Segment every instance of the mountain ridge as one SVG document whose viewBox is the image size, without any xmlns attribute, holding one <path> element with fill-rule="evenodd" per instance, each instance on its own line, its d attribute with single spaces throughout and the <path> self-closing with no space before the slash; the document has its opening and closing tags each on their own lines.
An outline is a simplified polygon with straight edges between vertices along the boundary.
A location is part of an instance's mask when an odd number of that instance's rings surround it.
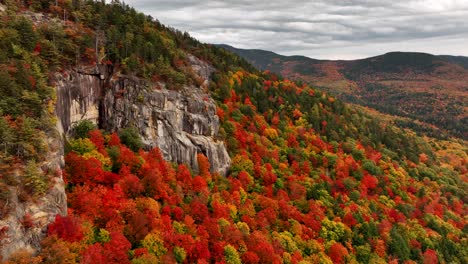
<svg viewBox="0 0 468 264">
<path fill-rule="evenodd" d="M 248 50 L 238 49 L 228 46 L 221 46 L 242 56 L 258 68 L 262 70 L 269 70 L 294 80 L 301 80 L 336 95 L 347 102 L 369 106 L 385 113 L 411 118 L 427 124 L 431 126 L 435 125 L 442 133 L 434 131 L 431 135 L 456 136 L 466 140 L 468 136 L 468 103 L 466 99 L 468 75 L 468 57 L 459 56 L 437 55 L 420 52 L 389 52 L 385 54 L 357 60 L 318 60 L 305 57 L 285 56 L 262 50 Z M 427 126 L 419 130 L 426 130 Z"/>
<path fill-rule="evenodd" d="M 397 50 L 393 51 L 389 51 L 382 54 L 356 59 L 318 59 L 303 55 L 283 55 L 276 52 L 263 49 L 259 49 L 257 48 L 253 49 L 249 49 L 237 48 L 231 45 L 225 44 L 214 44 L 215 46 L 227 49 L 232 51 L 247 52 L 258 52 L 268 54 L 271 56 L 291 59 L 298 58 L 314 61 L 331 61 L 344 62 L 353 61 L 366 60 L 387 55 L 395 54 L 399 53 L 408 54 L 415 54 L 435 56 L 448 61 L 455 62 L 460 65 L 465 66 L 468 61 L 468 56 L 456 55 L 446 55 L 448 54 L 437 55 L 425 52 L 411 51 L 399 51 Z"/>
</svg>

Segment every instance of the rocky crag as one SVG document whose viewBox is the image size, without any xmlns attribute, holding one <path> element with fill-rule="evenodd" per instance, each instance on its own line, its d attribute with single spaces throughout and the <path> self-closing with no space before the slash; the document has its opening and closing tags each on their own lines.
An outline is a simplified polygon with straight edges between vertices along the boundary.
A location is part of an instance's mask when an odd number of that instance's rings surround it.
<svg viewBox="0 0 468 264">
<path fill-rule="evenodd" d="M 192 86 L 185 86 L 176 91 L 166 89 L 164 83 L 149 82 L 138 78 L 114 73 L 111 66 L 102 65 L 93 69 L 72 71 L 67 74 L 58 74 L 56 83 L 58 100 L 56 109 L 61 132 L 66 134 L 74 124 L 82 120 L 90 120 L 106 131 L 116 131 L 122 128 L 132 126 L 137 128 L 145 145 L 149 148 L 154 147 L 160 148 L 164 158 L 170 161 L 187 164 L 196 171 L 198 166 L 196 157 L 197 153 L 203 153 L 209 158 L 212 172 L 226 173 L 230 164 L 230 159 L 223 142 L 217 140 L 219 125 L 215 103 L 205 89 L 213 69 L 210 65 L 199 60 L 195 57 L 189 56 L 193 72 L 205 82 L 200 87 Z"/>
<path fill-rule="evenodd" d="M 1 254 L 5 260 L 15 251 L 23 249 L 33 252 L 41 247 L 39 242 L 47 230 L 47 225 L 54 221 L 56 214 L 65 215 L 67 210 L 64 186 L 60 170 L 63 165 L 63 144 L 62 140 L 76 123 L 82 120 L 89 120 L 108 131 L 117 131 L 122 128 L 132 126 L 137 128 L 144 143 L 147 148 L 158 147 L 166 160 L 189 165 L 193 170 L 198 171 L 197 154 L 202 152 L 209 158 L 212 171 L 225 175 L 230 165 L 230 159 L 223 142 L 217 140 L 219 124 L 215 103 L 206 90 L 210 76 L 214 69 L 209 65 L 189 55 L 193 72 L 204 82 L 200 87 L 186 86 L 177 91 L 166 89 L 164 83 L 153 83 L 138 78 L 115 73 L 113 67 L 105 65 L 84 69 L 76 69 L 63 73 L 56 73 L 55 84 L 57 92 L 56 112 L 58 133 L 49 136 L 49 158 L 40 167 L 54 174 L 48 193 L 37 201 L 25 203 L 20 201 L 19 195 L 14 189 L 10 190 L 12 210 L 9 215 L 0 220 L 0 227 L 9 227 L 2 230 L 6 239 L 2 239 Z M 32 222 L 34 226 L 25 226 L 25 220 Z"/>
</svg>

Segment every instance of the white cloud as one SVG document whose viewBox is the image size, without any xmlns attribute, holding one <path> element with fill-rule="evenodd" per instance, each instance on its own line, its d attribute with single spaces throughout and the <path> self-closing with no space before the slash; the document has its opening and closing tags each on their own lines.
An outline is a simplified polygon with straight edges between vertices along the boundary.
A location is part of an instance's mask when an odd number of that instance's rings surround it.
<svg viewBox="0 0 468 264">
<path fill-rule="evenodd" d="M 395 50 L 420 51 L 438 54 L 468 55 L 468 0 L 317 0 L 313 1 L 285 0 L 227 0 L 223 1 L 207 0 L 127 0 L 126 3 L 168 25 L 188 32 L 201 41 L 211 43 L 223 43 L 242 48 L 260 48 L 289 55 L 296 54 L 309 56 L 314 58 L 351 59 L 372 56 Z"/>
</svg>

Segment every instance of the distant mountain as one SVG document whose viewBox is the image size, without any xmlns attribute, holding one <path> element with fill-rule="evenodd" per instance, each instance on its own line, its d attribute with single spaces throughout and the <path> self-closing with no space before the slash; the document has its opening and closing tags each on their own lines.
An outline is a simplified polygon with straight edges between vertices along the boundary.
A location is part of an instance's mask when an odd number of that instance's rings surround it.
<svg viewBox="0 0 468 264">
<path fill-rule="evenodd" d="M 443 55 L 437 56 L 443 59 L 453 63 L 458 64 L 468 69 L 468 57 L 460 56 Z"/>
<path fill-rule="evenodd" d="M 243 57 L 259 69 L 278 73 L 290 79 L 301 80 L 334 94 L 345 101 L 371 107 L 385 113 L 414 119 L 427 124 L 425 130 L 429 127 L 433 127 L 432 135 L 449 135 L 468 139 L 468 57 L 443 55 L 437 56 L 425 53 L 407 52 L 392 52 L 382 55 L 365 59 L 345 61 L 318 60 L 300 56 L 284 56 L 268 51 L 239 49 L 226 45 L 221 46 Z M 416 129 L 414 124 L 405 124 Z"/>
</svg>

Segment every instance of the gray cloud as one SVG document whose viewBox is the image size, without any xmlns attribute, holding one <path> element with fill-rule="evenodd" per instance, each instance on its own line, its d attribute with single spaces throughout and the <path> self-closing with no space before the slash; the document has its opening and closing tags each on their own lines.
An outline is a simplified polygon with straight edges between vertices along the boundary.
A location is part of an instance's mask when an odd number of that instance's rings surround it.
<svg viewBox="0 0 468 264">
<path fill-rule="evenodd" d="M 147 14 L 151 15 L 167 25 L 186 31 L 203 42 L 228 44 L 241 48 L 257 48 L 269 50 L 288 55 L 296 54 L 325 59 L 349 59 L 366 57 L 397 50 L 404 51 L 419 51 L 439 54 L 468 55 L 468 0 L 323 0 L 307 1 L 291 0 L 287 1 L 273 0 L 228 0 L 224 1 L 200 0 L 127 0 L 126 3 Z"/>
</svg>

